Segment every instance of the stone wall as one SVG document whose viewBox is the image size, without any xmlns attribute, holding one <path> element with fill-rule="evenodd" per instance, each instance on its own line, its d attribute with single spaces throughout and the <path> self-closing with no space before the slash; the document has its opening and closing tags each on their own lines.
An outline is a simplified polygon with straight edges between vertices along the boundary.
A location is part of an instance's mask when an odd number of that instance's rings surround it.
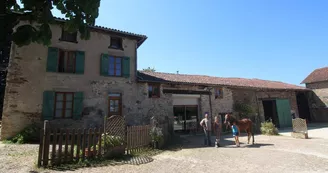
<svg viewBox="0 0 328 173">
<path fill-rule="evenodd" d="M 309 103 L 310 110 L 312 118 L 312 121 L 317 122 L 328 122 L 328 82 L 316 82 L 318 83 L 314 83 L 306 84 L 306 87 L 313 90 L 312 91 L 307 94 Z"/>
<path fill-rule="evenodd" d="M 123 43 L 124 51 L 120 50 L 108 49 L 110 42 L 110 35 L 98 32 L 91 32 L 91 36 L 90 40 L 80 40 L 78 35 L 78 43 L 74 43 L 59 41 L 61 34 L 61 28 L 57 25 L 51 25 L 52 35 L 51 46 L 68 50 L 77 50 L 85 52 L 85 61 L 84 74 L 72 74 L 54 73 L 46 72 L 47 55 L 48 47 L 33 43 L 27 46 L 19 47 L 12 45 L 11 56 L 7 78 L 7 83 L 2 121 L 1 139 L 5 139 L 14 135 L 30 124 L 35 123 L 42 124 L 41 117 L 42 109 L 43 91 L 49 90 L 52 91 L 70 91 L 75 92 L 82 91 L 84 94 L 83 106 L 84 105 L 83 115 L 81 120 L 63 119 L 49 121 L 51 125 L 58 127 L 86 127 L 84 128 L 101 126 L 104 118 L 107 114 L 108 104 L 107 98 L 109 92 L 118 92 L 122 93 L 123 107 L 123 113 L 131 123 L 139 123 L 139 121 L 132 121 L 133 117 L 138 111 L 136 104 L 138 103 L 137 92 L 138 85 L 136 82 L 136 71 L 135 67 L 136 57 L 136 41 L 128 38 L 123 38 Z M 100 57 L 102 53 L 117 56 L 125 56 L 130 57 L 130 78 L 110 77 L 106 77 L 100 76 Z M 141 90 L 145 89 L 141 87 Z"/>
<path fill-rule="evenodd" d="M 211 98 L 213 120 L 214 122 L 214 117 L 219 115 L 220 114 L 224 113 L 228 113 L 232 112 L 233 99 L 233 95 L 231 90 L 227 88 L 224 87 L 222 88 L 223 92 L 223 97 L 221 98 L 215 98 L 215 96 L 214 89 L 211 90 L 211 94 L 212 93 L 210 97 L 207 95 L 201 95 L 200 103 L 201 117 L 202 119 L 205 112 L 211 112 L 210 109 L 210 103 L 209 99 Z"/>
<path fill-rule="evenodd" d="M 297 104 L 296 95 L 295 91 L 284 91 L 264 90 L 260 90 L 240 89 L 232 89 L 234 103 L 242 103 L 250 105 L 253 109 L 255 117 L 255 121 L 257 118 L 257 126 L 259 126 L 259 123 L 265 121 L 263 104 L 262 103 L 262 99 L 270 99 L 270 98 L 274 99 L 278 98 L 283 99 L 288 99 L 290 103 L 291 109 L 291 110 L 295 111 L 296 118 L 297 116 L 298 118 L 298 109 Z"/>
</svg>

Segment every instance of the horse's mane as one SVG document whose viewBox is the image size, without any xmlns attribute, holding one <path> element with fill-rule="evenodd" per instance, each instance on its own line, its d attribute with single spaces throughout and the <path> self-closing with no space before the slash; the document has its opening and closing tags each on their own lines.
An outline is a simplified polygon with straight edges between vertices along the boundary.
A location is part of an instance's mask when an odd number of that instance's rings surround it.
<svg viewBox="0 0 328 173">
<path fill-rule="evenodd" d="M 229 117 L 229 123 L 232 124 L 235 120 L 237 124 L 238 119 L 237 121 L 236 117 L 230 114 Z"/>
</svg>

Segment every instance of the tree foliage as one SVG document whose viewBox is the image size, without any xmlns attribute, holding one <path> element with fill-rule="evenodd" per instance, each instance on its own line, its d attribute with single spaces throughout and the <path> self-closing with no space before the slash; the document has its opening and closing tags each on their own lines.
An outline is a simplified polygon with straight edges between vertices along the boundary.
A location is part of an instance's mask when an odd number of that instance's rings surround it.
<svg viewBox="0 0 328 173">
<path fill-rule="evenodd" d="M 234 111 L 238 113 L 241 118 L 244 118 L 249 116 L 254 113 L 254 110 L 252 106 L 246 103 L 240 103 L 236 102 L 235 104 L 234 102 L 233 109 Z"/>
<path fill-rule="evenodd" d="M 150 72 L 155 72 L 157 70 L 153 67 L 154 68 L 149 67 L 145 69 L 143 69 L 143 71 Z"/>
<path fill-rule="evenodd" d="M 7 22 L 6 23 L 10 24 L 12 28 L 16 26 L 20 20 L 25 20 L 29 21 L 29 24 L 22 25 L 18 27 L 13 33 L 11 38 L 13 42 L 19 46 L 27 45 L 34 42 L 46 45 L 50 45 L 51 43 L 52 33 L 50 28 L 50 24 L 54 23 L 55 19 L 53 15 L 51 10 L 55 8 L 65 15 L 67 21 L 63 26 L 66 31 L 71 32 L 79 31 L 81 39 L 90 39 L 90 32 L 87 25 L 95 26 L 95 21 L 98 16 L 99 8 L 100 4 L 100 0 L 21 0 L 21 6 L 14 0 L 6 0 L 6 18 Z M 12 11 L 19 12 L 17 13 L 12 13 Z"/>
</svg>

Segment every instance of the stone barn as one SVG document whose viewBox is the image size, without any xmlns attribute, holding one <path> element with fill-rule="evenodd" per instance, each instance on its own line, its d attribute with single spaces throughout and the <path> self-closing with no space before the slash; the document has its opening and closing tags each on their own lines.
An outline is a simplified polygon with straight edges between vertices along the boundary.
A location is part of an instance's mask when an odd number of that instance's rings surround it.
<svg viewBox="0 0 328 173">
<path fill-rule="evenodd" d="M 302 84 L 305 84 L 308 89 L 312 90 L 312 92 L 308 92 L 306 96 L 310 109 L 310 116 L 304 118 L 308 119 L 314 122 L 328 122 L 328 67 L 323 67 L 325 68 L 320 68 L 315 70 L 306 77 L 302 82 Z"/>
<path fill-rule="evenodd" d="M 298 92 L 307 92 L 307 89 L 303 87 L 280 82 L 256 79 L 232 78 L 227 78 L 198 75 L 191 75 L 155 72 L 139 72 L 138 77 L 138 82 L 148 84 L 149 95 L 152 100 L 160 100 L 167 105 L 162 107 L 161 111 L 166 112 L 173 119 L 174 129 L 176 131 L 188 133 L 191 129 L 198 125 L 199 121 L 202 119 L 205 112 L 209 112 L 212 116 L 219 116 L 223 122 L 223 116 L 227 113 L 235 113 L 240 119 L 242 115 L 236 114 L 237 105 L 246 105 L 251 110 L 247 116 L 251 118 L 258 123 L 271 119 L 277 127 L 291 127 L 291 123 L 292 117 L 299 117 L 299 108 L 296 96 Z"/>
</svg>

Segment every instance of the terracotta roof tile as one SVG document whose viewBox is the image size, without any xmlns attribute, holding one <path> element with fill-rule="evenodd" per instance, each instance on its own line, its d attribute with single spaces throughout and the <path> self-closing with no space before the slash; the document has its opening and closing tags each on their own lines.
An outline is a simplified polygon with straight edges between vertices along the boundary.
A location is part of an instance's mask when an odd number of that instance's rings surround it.
<svg viewBox="0 0 328 173">
<path fill-rule="evenodd" d="M 272 81 L 257 79 L 235 78 L 229 78 L 217 77 L 202 75 L 197 75 L 177 74 L 169 73 L 155 72 L 151 72 L 139 71 L 138 74 L 139 81 L 150 82 L 173 83 L 191 84 L 204 85 L 218 85 L 238 87 L 256 88 L 261 89 L 277 89 L 300 90 L 308 90 L 304 87 L 285 83 L 276 81 Z"/>
<path fill-rule="evenodd" d="M 323 67 L 325 68 L 320 68 L 316 69 L 305 78 L 302 82 L 302 84 L 305 83 L 312 83 L 317 82 L 328 81 L 328 67 Z"/>
</svg>

